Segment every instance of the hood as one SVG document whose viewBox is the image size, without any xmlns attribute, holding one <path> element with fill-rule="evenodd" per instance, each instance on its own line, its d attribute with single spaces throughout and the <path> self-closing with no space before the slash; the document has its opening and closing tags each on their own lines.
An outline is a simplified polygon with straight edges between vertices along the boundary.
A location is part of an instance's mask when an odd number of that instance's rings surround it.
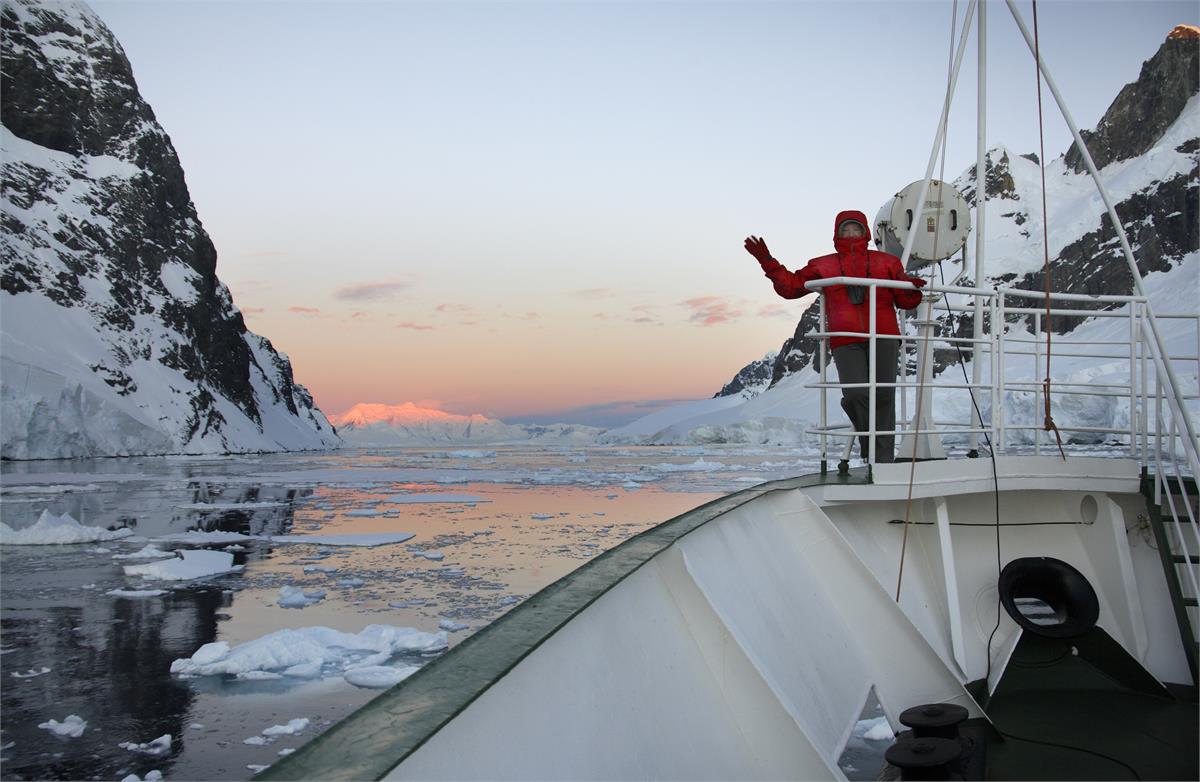
<svg viewBox="0 0 1200 782">
<path fill-rule="evenodd" d="M 863 212 L 855 210 L 846 210 L 838 213 L 834 222 L 834 239 L 837 240 L 837 230 L 841 223 L 847 220 L 852 220 L 860 223 L 863 227 L 865 231 L 865 238 L 869 243 L 871 236 L 870 223 Z"/>
</svg>

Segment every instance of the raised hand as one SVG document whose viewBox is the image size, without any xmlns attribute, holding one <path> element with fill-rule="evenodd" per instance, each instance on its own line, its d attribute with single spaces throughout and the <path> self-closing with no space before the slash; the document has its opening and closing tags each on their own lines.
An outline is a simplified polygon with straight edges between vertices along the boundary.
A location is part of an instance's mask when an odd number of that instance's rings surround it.
<svg viewBox="0 0 1200 782">
<path fill-rule="evenodd" d="M 760 237 L 751 236 L 745 239 L 744 245 L 745 249 L 761 263 L 763 263 L 773 258 L 764 240 Z"/>
</svg>

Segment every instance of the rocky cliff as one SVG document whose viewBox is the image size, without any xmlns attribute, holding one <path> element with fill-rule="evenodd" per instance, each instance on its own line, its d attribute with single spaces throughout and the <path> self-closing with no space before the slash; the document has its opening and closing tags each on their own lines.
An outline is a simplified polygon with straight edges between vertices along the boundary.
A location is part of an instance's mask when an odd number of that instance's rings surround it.
<svg viewBox="0 0 1200 782">
<path fill-rule="evenodd" d="M 3 192 L 0 201 L 0 325 L 2 457 L 14 459 L 141 454 L 257 451 L 335 447 L 340 440 L 307 391 L 294 382 L 290 362 L 266 339 L 248 331 L 227 289 L 216 276 L 217 252 L 200 221 L 171 141 L 138 91 L 128 59 L 106 25 L 84 4 L 5 0 L 0 8 L 3 42 L 0 104 Z"/>
</svg>

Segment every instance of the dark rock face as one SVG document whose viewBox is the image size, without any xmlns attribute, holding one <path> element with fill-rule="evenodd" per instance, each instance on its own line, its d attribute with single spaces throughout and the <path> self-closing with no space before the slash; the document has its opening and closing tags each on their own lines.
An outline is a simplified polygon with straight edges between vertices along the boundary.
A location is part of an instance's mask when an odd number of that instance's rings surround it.
<svg viewBox="0 0 1200 782">
<path fill-rule="evenodd" d="M 1200 30 L 1181 25 L 1174 30 L 1155 55 L 1145 62 L 1136 81 L 1125 86 L 1105 113 L 1094 131 L 1082 130 L 1081 135 L 1099 170 L 1111 163 L 1136 157 L 1148 151 L 1180 114 L 1200 82 Z M 1077 173 L 1086 171 L 1082 154 L 1074 142 L 1066 154 L 1066 162 L 1069 169 Z"/>
<path fill-rule="evenodd" d="M 748 364 L 727 384 L 716 394 L 714 398 L 741 394 L 748 398 L 755 396 L 768 386 L 772 378 L 772 370 L 777 356 L 772 353 Z"/>
<path fill-rule="evenodd" d="M 121 396 L 149 390 L 131 376 L 133 363 L 152 361 L 179 372 L 191 385 L 170 390 L 188 397 L 177 430 L 169 432 L 181 449 L 201 440 L 219 440 L 232 450 L 256 447 L 225 440 L 229 415 L 236 411 L 264 434 L 262 405 L 279 402 L 294 416 L 299 415 L 296 398 L 312 400 L 293 385 L 290 365 L 267 344 L 274 366 L 260 366 L 248 343 L 249 332 L 226 287 L 216 277 L 217 253 L 190 199 L 182 167 L 170 141 L 138 91 L 129 62 L 110 30 L 83 4 L 40 4 L 27 0 L 5 0 L 0 16 L 4 50 L 0 54 L 0 120 L 16 139 L 4 155 L 3 241 L 0 245 L 0 288 L 9 296 L 41 296 L 63 308 L 87 310 L 102 335 L 108 351 L 87 365 Z M 260 369 L 279 400 L 259 399 L 254 386 Z M 326 421 L 313 443 L 336 442 Z"/>
</svg>

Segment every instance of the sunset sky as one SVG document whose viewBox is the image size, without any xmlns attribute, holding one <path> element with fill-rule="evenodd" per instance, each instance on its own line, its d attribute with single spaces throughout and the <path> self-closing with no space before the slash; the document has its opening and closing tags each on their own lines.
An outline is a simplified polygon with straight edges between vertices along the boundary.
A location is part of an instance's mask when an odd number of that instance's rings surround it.
<svg viewBox="0 0 1200 782">
<path fill-rule="evenodd" d="M 711 396 L 746 363 L 778 347 L 793 329 L 802 305 L 777 298 L 741 244 L 746 234 L 764 235 L 775 255 L 791 268 L 829 250 L 833 213 L 845 207 L 873 213 L 894 192 L 923 174 L 944 94 L 952 3 L 690 2 L 105 2 L 90 3 L 126 48 L 137 82 L 180 155 L 195 206 L 219 253 L 218 272 L 253 328 L 291 356 L 296 374 L 327 414 L 339 413 L 357 402 L 416 403 L 510 420 L 572 420 L 607 424 L 653 406 L 627 404 Z M 1039 3 L 1043 54 L 1079 123 L 1090 128 L 1175 24 L 1200 22 L 1195 2 L 1079 2 Z M 1004 4 L 989 3 L 989 145 L 1002 143 L 1018 154 L 1038 150 L 1033 62 Z M 972 43 L 957 93 L 946 166 L 948 180 L 975 161 L 975 51 Z M 1051 158 L 1066 150 L 1071 136 L 1048 102 L 1046 148 Z M 1019 5 L 1031 25 L 1030 3 Z"/>
</svg>

